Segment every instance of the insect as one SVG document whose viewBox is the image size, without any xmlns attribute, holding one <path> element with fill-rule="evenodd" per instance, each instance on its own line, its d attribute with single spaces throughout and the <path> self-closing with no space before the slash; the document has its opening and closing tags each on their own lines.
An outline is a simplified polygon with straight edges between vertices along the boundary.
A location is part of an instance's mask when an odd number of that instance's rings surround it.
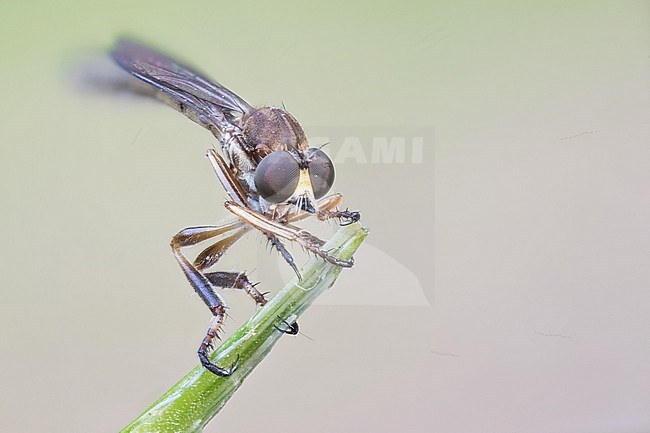
<svg viewBox="0 0 650 433">
<path fill-rule="evenodd" d="M 259 292 L 243 272 L 208 271 L 236 241 L 253 228 L 260 231 L 300 278 L 294 259 L 284 245 L 283 240 L 294 242 L 326 261 L 342 267 L 351 267 L 354 260 L 340 260 L 321 248 L 325 242 L 292 224 L 313 215 L 322 221 L 333 219 L 344 225 L 359 221 L 360 212 L 337 209 L 343 198 L 339 193 L 327 195 L 334 181 L 334 164 L 320 148 L 310 147 L 303 130 L 295 118 L 284 109 L 270 106 L 255 108 L 226 88 L 191 68 L 131 40 L 120 40 L 111 53 L 113 59 L 129 73 L 152 86 L 154 95 L 211 132 L 221 144 L 221 154 L 209 148 L 207 156 L 228 197 L 223 206 L 237 218 L 226 224 L 189 227 L 180 231 L 171 241 L 172 251 L 188 281 L 213 315 L 210 326 L 198 350 L 199 360 L 206 369 L 219 376 L 230 376 L 238 365 L 238 360 L 227 369 L 212 363 L 208 356 L 222 327 L 226 305 L 216 288 L 231 288 L 243 290 L 258 304 L 263 305 L 267 302 L 263 293 Z M 219 238 L 191 261 L 183 254 L 182 248 Z M 281 332 L 297 334 L 298 324 L 285 322 L 285 329 L 275 327 Z"/>
</svg>

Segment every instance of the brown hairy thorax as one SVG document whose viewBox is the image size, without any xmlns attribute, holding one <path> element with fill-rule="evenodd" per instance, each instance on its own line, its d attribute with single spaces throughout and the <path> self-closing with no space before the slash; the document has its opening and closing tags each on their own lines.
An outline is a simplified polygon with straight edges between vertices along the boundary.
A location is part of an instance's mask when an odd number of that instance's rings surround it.
<svg viewBox="0 0 650 433">
<path fill-rule="evenodd" d="M 309 146 L 304 131 L 295 118 L 289 113 L 282 109 L 274 107 L 263 107 L 252 110 L 243 117 L 243 125 L 242 132 L 244 137 L 246 138 L 247 144 L 254 148 L 254 158 L 256 163 L 259 163 L 264 156 L 273 151 L 280 150 L 296 150 L 300 152 L 306 152 Z"/>
</svg>

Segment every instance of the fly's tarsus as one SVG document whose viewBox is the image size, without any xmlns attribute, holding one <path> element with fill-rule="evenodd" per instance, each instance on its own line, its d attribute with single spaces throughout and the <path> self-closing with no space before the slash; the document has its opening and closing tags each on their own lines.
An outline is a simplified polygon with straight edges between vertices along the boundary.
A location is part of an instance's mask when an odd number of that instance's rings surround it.
<svg viewBox="0 0 650 433">
<path fill-rule="evenodd" d="M 276 325 L 273 325 L 277 330 L 283 333 L 291 335 L 297 335 L 299 332 L 299 326 L 297 322 L 295 321 L 291 323 L 290 323 L 285 319 L 279 316 L 278 315 L 278 319 L 287 327 L 283 329 Z"/>
</svg>

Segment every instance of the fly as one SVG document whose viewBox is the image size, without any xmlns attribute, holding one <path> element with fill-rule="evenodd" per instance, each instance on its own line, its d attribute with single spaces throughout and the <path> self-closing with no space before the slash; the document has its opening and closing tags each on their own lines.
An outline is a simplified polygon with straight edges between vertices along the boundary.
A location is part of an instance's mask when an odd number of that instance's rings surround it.
<svg viewBox="0 0 650 433">
<path fill-rule="evenodd" d="M 172 251 L 188 281 L 213 314 L 210 326 L 198 350 L 199 360 L 206 369 L 219 376 L 230 376 L 237 367 L 237 361 L 227 369 L 212 363 L 208 356 L 223 324 L 226 306 L 216 288 L 234 288 L 243 290 L 261 306 L 268 302 L 243 272 L 208 271 L 238 239 L 254 228 L 263 233 L 272 245 L 300 278 L 294 259 L 283 244 L 283 240 L 295 242 L 310 252 L 328 262 L 343 267 L 352 267 L 353 260 L 340 260 L 321 248 L 325 242 L 292 224 L 313 215 L 322 221 L 333 219 L 344 225 L 359 221 L 359 212 L 337 209 L 343 198 L 339 193 L 327 195 L 334 181 L 334 164 L 321 149 L 310 147 L 303 130 L 295 118 L 284 109 L 270 106 L 255 108 L 226 88 L 191 68 L 131 40 L 120 40 L 111 53 L 113 59 L 129 73 L 152 86 L 156 96 L 195 122 L 211 131 L 221 144 L 221 154 L 209 148 L 207 156 L 228 197 L 224 207 L 238 218 L 227 224 L 189 227 L 180 231 L 171 241 Z M 183 254 L 182 249 L 211 239 L 215 242 L 206 248 L 192 262 Z M 279 331 L 294 334 L 298 332 L 298 323 L 285 323 L 286 328 Z"/>
</svg>

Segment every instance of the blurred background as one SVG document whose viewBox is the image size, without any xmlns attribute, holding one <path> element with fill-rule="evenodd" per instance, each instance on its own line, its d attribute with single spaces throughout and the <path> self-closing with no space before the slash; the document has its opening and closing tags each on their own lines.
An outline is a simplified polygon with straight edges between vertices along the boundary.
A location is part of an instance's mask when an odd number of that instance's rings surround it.
<svg viewBox="0 0 650 433">
<path fill-rule="evenodd" d="M 197 363 L 195 352 L 211 317 L 177 267 L 168 247 L 171 237 L 185 226 L 217 223 L 227 218 L 223 192 L 203 154 L 215 141 L 211 134 L 164 105 L 123 94 L 100 93 L 84 84 L 86 64 L 98 65 L 120 35 L 130 35 L 198 67 L 254 105 L 287 105 L 314 144 L 323 144 L 337 164 L 336 190 L 345 194 L 345 205 L 360 211 L 371 234 L 356 256 L 355 269 L 344 271 L 336 285 L 300 319 L 302 335 L 284 338 L 209 426 L 206 432 L 396 432 L 650 432 L 650 275 L 649 268 L 650 7 L 647 1 L 499 1 L 221 2 L 217 1 L 159 2 L 4 1 L 0 7 L 3 88 L 0 109 L 0 235 L 3 241 L 0 299 L 1 359 L 0 427 L 7 432 L 118 432 Z M 261 236 L 252 233 L 229 252 L 220 269 L 248 270 L 263 290 L 276 291 L 292 272 L 265 248 Z M 227 335 L 256 310 L 242 293 L 226 292 L 230 308 Z M 305 225 L 327 238 L 337 227 L 311 223 Z M 294 248 L 299 263 L 307 258 Z"/>
</svg>

